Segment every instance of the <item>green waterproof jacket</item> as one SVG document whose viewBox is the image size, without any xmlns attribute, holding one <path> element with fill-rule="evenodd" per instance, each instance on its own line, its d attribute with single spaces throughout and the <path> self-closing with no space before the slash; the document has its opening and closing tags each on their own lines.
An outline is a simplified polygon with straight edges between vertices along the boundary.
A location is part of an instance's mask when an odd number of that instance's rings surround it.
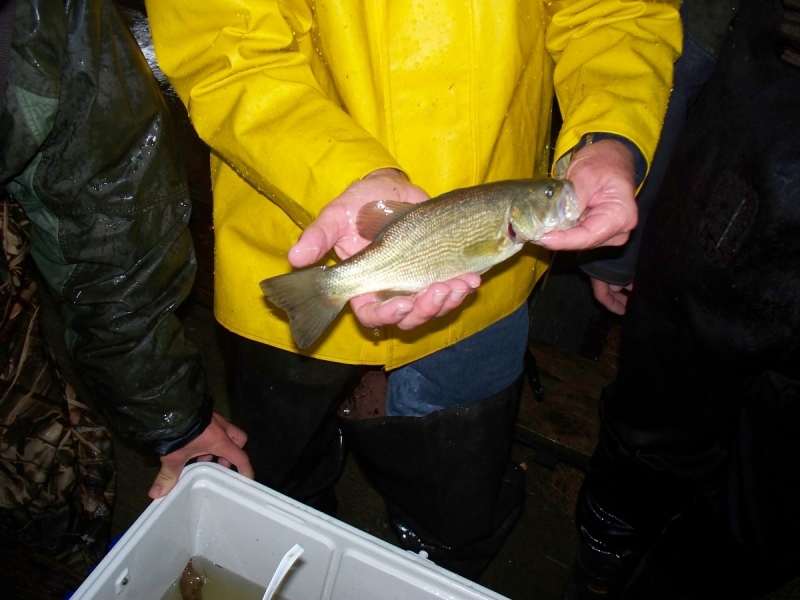
<svg viewBox="0 0 800 600">
<path fill-rule="evenodd" d="M 61 303 L 68 348 L 117 432 L 162 455 L 182 446 L 205 429 L 212 411 L 198 354 L 188 346 L 174 311 L 190 291 L 196 270 L 194 251 L 187 227 L 191 207 L 183 165 L 176 147 L 165 103 L 144 58 L 112 2 L 101 0 L 17 0 L 5 105 L 0 117 L 0 182 L 23 207 L 32 222 L 32 254 L 47 283 Z"/>
</svg>

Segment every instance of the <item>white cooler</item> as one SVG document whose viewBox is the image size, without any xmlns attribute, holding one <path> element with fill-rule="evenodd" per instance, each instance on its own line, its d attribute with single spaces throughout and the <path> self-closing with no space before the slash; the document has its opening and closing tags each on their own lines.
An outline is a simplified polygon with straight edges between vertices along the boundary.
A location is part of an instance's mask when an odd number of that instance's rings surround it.
<svg viewBox="0 0 800 600">
<path fill-rule="evenodd" d="M 198 463 L 185 468 L 176 488 L 165 498 L 152 502 L 76 592 L 71 600 L 131 600 L 136 599 L 159 600 L 180 575 L 191 556 L 201 556 L 229 571 L 266 588 L 285 554 L 297 543 L 302 547 L 303 553 L 286 576 L 274 598 L 289 600 L 324 600 L 501 599 L 506 598 L 439 567 L 427 559 L 393 546 L 213 463 Z"/>
</svg>

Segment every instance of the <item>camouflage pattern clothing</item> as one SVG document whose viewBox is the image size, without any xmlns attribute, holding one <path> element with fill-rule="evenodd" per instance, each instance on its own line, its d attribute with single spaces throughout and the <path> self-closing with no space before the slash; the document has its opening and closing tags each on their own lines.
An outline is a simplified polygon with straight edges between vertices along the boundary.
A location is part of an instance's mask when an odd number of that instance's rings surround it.
<svg viewBox="0 0 800 600">
<path fill-rule="evenodd" d="M 0 525 L 38 553 L 57 559 L 80 573 L 97 564 L 104 555 L 108 544 L 114 498 L 115 467 L 111 437 L 107 429 L 94 421 L 88 408 L 78 401 L 72 387 L 60 377 L 52 357 L 40 333 L 40 306 L 37 285 L 30 273 L 30 245 L 25 214 L 19 206 L 4 199 L 0 204 L 0 238 L 2 254 L 0 269 L 0 413 Z"/>
</svg>

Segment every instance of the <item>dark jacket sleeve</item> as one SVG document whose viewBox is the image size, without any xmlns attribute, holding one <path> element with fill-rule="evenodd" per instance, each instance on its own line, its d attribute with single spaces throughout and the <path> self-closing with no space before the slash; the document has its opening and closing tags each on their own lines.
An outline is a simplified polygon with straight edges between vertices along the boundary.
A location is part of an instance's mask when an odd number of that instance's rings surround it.
<svg viewBox="0 0 800 600">
<path fill-rule="evenodd" d="M 158 453 L 170 453 L 198 435 L 209 422 L 212 410 L 198 353 L 190 347 L 174 311 L 190 291 L 197 267 L 188 224 L 191 208 L 183 163 L 174 139 L 168 111 L 157 84 L 136 43 L 111 2 L 79 0 L 65 4 L 58 0 L 18 0 L 5 110 L 0 116 L 0 179 L 26 211 L 32 223 L 32 253 L 44 278 L 62 303 L 66 342 L 78 366 L 117 432 Z"/>
</svg>

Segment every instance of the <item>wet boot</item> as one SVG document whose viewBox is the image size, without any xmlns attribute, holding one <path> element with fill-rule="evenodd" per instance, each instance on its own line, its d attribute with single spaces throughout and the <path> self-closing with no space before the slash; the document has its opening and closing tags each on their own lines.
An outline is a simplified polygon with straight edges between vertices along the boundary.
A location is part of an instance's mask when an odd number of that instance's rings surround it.
<svg viewBox="0 0 800 600">
<path fill-rule="evenodd" d="M 346 405 L 340 412 L 341 427 L 364 472 L 386 501 L 390 520 L 403 548 L 425 555 L 441 566 L 472 580 L 476 580 L 502 545 L 522 511 L 524 500 L 524 475 L 520 466 L 509 462 L 509 458 L 519 403 L 520 380 L 510 387 L 488 398 L 466 405 L 440 410 L 423 417 L 391 417 L 361 418 L 357 411 Z"/>
<path fill-rule="evenodd" d="M 573 568 L 564 591 L 563 600 L 616 600 L 622 597 L 623 591 L 629 579 L 633 574 L 633 569 L 623 561 L 607 555 L 599 556 L 581 541 L 573 564 Z"/>
</svg>

